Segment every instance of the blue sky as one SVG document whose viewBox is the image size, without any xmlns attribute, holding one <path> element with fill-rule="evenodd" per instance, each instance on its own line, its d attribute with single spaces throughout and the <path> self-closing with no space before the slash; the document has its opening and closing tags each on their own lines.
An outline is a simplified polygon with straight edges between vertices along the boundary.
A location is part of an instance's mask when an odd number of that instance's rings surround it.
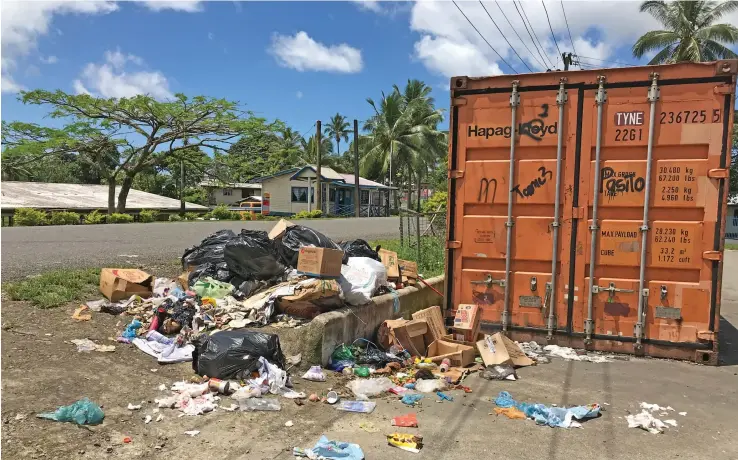
<svg viewBox="0 0 738 460">
<path fill-rule="evenodd" d="M 378 98 L 394 84 L 402 85 L 409 78 L 418 78 L 431 85 L 439 107 L 447 106 L 449 76 L 512 73 L 512 69 L 489 48 L 451 2 L 179 2 L 84 2 L 52 1 L 43 3 L 2 1 L 2 119 L 46 122 L 44 108 L 22 106 L 16 99 L 18 89 L 44 88 L 117 97 L 146 92 L 163 99 L 176 92 L 236 99 L 262 117 L 281 119 L 300 132 L 309 130 L 317 118 L 326 122 L 335 112 L 362 120 L 372 115 L 366 97 Z M 637 12 L 638 2 L 565 2 L 567 28 L 560 2 L 546 2 L 559 49 L 572 51 L 569 30 L 585 66 L 615 65 L 598 60 L 636 63 L 629 50 L 637 36 L 657 25 L 648 15 Z M 489 2 L 484 5 L 526 63 L 522 64 L 477 2 L 459 2 L 459 6 L 515 71 L 541 70 L 540 59 L 512 2 Z M 547 56 L 554 60 L 557 53 L 541 2 L 521 3 Z M 723 21 L 738 23 L 736 14 Z"/>
</svg>

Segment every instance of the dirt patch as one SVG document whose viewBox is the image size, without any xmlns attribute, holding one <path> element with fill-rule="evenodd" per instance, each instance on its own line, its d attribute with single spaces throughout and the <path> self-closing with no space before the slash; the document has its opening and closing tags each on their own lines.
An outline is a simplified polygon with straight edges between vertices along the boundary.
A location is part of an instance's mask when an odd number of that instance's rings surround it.
<svg viewBox="0 0 738 460">
<path fill-rule="evenodd" d="M 2 448 L 7 458 L 173 458 L 178 455 L 189 458 L 194 452 L 213 458 L 273 458 L 281 453 L 288 458 L 292 446 L 312 445 L 324 429 L 347 415 L 324 404 L 306 402 L 304 406 L 298 406 L 290 400 L 281 397 L 282 410 L 278 412 L 226 412 L 221 410 L 195 417 L 178 417 L 179 411 L 161 408 L 165 420 L 144 424 L 143 420 L 156 406 L 154 399 L 163 395 L 157 388 L 161 383 L 169 386 L 175 381 L 195 376 L 190 363 L 163 366 L 131 345 L 114 343 L 113 339 L 131 317 L 94 313 L 91 321 L 77 322 L 70 318 L 77 304 L 42 311 L 23 302 L 3 302 L 2 323 Z M 69 404 L 85 396 L 104 407 L 105 423 L 94 427 L 79 427 L 73 424 L 37 419 L 35 413 L 52 411 L 61 405 Z M 296 391 L 326 393 L 330 387 L 344 386 L 333 374 L 326 383 L 311 383 L 292 374 Z M 117 345 L 114 353 L 78 353 L 70 340 L 88 338 L 98 343 Z M 140 411 L 127 411 L 128 403 L 143 404 Z M 200 430 L 200 434 L 193 438 L 183 434 L 189 430 Z M 128 435 L 134 440 L 129 445 L 122 442 Z M 295 424 L 290 429 L 283 425 L 290 419 Z M 230 397 L 221 401 L 225 407 L 231 404 Z"/>
</svg>

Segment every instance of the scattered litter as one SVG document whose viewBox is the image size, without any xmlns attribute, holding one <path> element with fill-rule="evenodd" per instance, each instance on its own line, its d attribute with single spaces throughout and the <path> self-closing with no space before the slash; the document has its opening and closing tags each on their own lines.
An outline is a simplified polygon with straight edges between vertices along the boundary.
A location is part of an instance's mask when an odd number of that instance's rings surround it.
<svg viewBox="0 0 738 460">
<path fill-rule="evenodd" d="M 198 430 L 191 430 L 189 431 L 185 431 L 184 434 L 192 437 L 196 436 L 201 432 Z"/>
<path fill-rule="evenodd" d="M 102 423 L 105 414 L 99 406 L 87 398 L 84 398 L 68 406 L 62 406 L 52 413 L 45 413 L 37 414 L 38 418 L 48 419 L 61 422 L 73 422 L 79 425 L 96 425 Z"/>
<path fill-rule="evenodd" d="M 304 399 L 308 396 L 303 392 L 295 392 L 294 390 L 290 390 L 282 394 L 283 397 L 290 399 Z"/>
<path fill-rule="evenodd" d="M 192 360 L 192 354 L 195 349 L 194 345 L 188 344 L 180 346 L 175 339 L 171 339 L 155 331 L 150 331 L 146 334 L 145 339 L 136 337 L 131 340 L 132 344 L 145 353 L 157 359 L 160 364 L 187 362 Z"/>
<path fill-rule="evenodd" d="M 376 402 L 362 401 L 352 401 L 342 400 L 336 407 L 338 410 L 350 412 L 370 413 L 374 410 L 376 406 Z"/>
<path fill-rule="evenodd" d="M 289 420 L 290 421 L 285 422 L 285 427 L 292 427 L 294 425 L 293 421 Z"/>
<path fill-rule="evenodd" d="M 676 421 L 672 419 L 668 419 L 663 421 L 664 423 L 675 427 L 678 425 Z"/>
<path fill-rule="evenodd" d="M 582 355 L 572 348 L 566 347 L 561 347 L 557 345 L 547 345 L 542 349 L 551 356 L 558 357 L 571 361 L 587 361 L 595 363 L 602 363 L 611 362 L 615 359 L 613 356 L 609 356 L 586 352 Z"/>
<path fill-rule="evenodd" d="M 428 380 L 422 379 L 424 380 L 418 380 L 415 384 L 415 389 L 422 393 L 434 393 L 443 390 L 445 390 L 448 386 L 447 382 L 443 379 L 438 379 Z"/>
<path fill-rule="evenodd" d="M 320 397 L 317 394 L 313 393 L 309 396 L 308 400 L 312 402 L 316 402 L 320 401 Z"/>
<path fill-rule="evenodd" d="M 295 366 L 301 363 L 301 353 L 298 354 L 293 356 L 286 357 L 286 361 L 290 366 Z"/>
<path fill-rule="evenodd" d="M 82 305 L 75 310 L 72 316 L 73 319 L 77 321 L 87 321 L 91 320 L 92 316 L 88 313 L 83 313 L 88 310 L 90 308 L 86 305 Z"/>
<path fill-rule="evenodd" d="M 550 407 L 540 404 L 536 404 L 520 403 L 513 399 L 510 393 L 502 391 L 495 400 L 495 404 L 499 407 L 505 408 L 514 407 L 518 409 L 528 417 L 533 419 L 538 424 L 564 428 L 581 427 L 581 424 L 574 420 L 582 420 L 597 417 L 600 411 L 600 406 L 597 404 L 591 404 L 584 406 L 577 406 L 568 408 Z"/>
<path fill-rule="evenodd" d="M 166 391 L 167 389 L 167 388 L 165 384 L 160 384 L 158 388 L 159 391 Z"/>
<path fill-rule="evenodd" d="M 515 381 L 517 377 L 515 370 L 512 365 L 507 364 L 501 365 L 487 366 L 483 372 L 479 375 L 483 378 L 490 380 L 510 380 Z"/>
<path fill-rule="evenodd" d="M 502 408 L 498 407 L 493 409 L 496 415 L 504 415 L 511 419 L 523 419 L 523 420 L 527 418 L 524 412 L 521 411 L 515 407 L 508 407 Z"/>
<path fill-rule="evenodd" d="M 323 434 L 312 449 L 304 449 L 296 447 L 293 450 L 293 455 L 297 457 L 307 457 L 311 459 L 318 459 L 333 460 L 337 459 L 346 460 L 364 460 L 364 454 L 360 446 L 356 444 L 330 440 Z"/>
<path fill-rule="evenodd" d="M 281 405 L 278 399 L 270 398 L 250 398 L 248 399 L 243 399 L 239 401 L 241 411 L 281 411 Z"/>
<path fill-rule="evenodd" d="M 101 345 L 94 342 L 88 339 L 75 339 L 70 341 L 77 346 L 77 352 L 88 352 L 92 351 L 105 352 L 115 352 L 115 345 Z"/>
<path fill-rule="evenodd" d="M 678 414 L 681 416 L 686 416 L 687 414 L 687 412 L 679 412 Z"/>
<path fill-rule="evenodd" d="M 133 440 L 132 437 L 128 436 L 125 436 L 122 441 L 125 445 L 126 444 L 132 443 Z"/>
<path fill-rule="evenodd" d="M 422 442 L 424 437 L 418 435 L 401 433 L 394 433 L 386 435 L 389 446 L 390 445 L 412 453 L 419 453 L 423 446 Z"/>
<path fill-rule="evenodd" d="M 334 391 L 329 391 L 326 396 L 326 402 L 331 405 L 337 403 L 339 400 L 339 395 Z"/>
<path fill-rule="evenodd" d="M 27 414 L 18 413 L 14 418 L 15 421 L 21 421 L 27 418 Z"/>
<path fill-rule="evenodd" d="M 658 434 L 663 432 L 666 425 L 659 418 L 655 418 L 648 410 L 644 409 L 638 414 L 627 415 L 626 418 L 629 428 L 640 428 L 648 431 L 653 434 Z"/>
<path fill-rule="evenodd" d="M 145 425 L 146 424 L 148 424 L 152 421 L 152 417 L 151 415 L 147 415 L 144 420 Z"/>
<path fill-rule="evenodd" d="M 392 418 L 391 423 L 392 426 L 407 427 L 418 427 L 417 415 L 414 413 L 410 413 L 402 416 L 397 416 Z"/>
<path fill-rule="evenodd" d="M 423 397 L 423 395 L 421 394 L 407 394 L 402 397 L 401 402 L 404 404 L 412 406 L 418 404 Z"/>
<path fill-rule="evenodd" d="M 301 377 L 306 380 L 320 382 L 325 382 L 326 378 L 322 370 L 321 366 L 317 365 L 318 366 L 311 366 L 305 374 Z"/>
<path fill-rule="evenodd" d="M 129 403 L 127 407 L 127 409 L 132 411 L 136 410 L 140 410 L 142 406 L 140 404 L 136 405 Z"/>
<path fill-rule="evenodd" d="M 361 379 L 353 380 L 346 385 L 357 397 L 371 397 L 378 396 L 386 392 L 391 388 L 395 386 L 393 382 L 386 377 L 379 377 L 381 378 Z"/>
<path fill-rule="evenodd" d="M 232 412 L 238 409 L 240 405 L 236 404 L 232 404 L 229 406 L 219 406 L 219 408 L 229 412 Z"/>
<path fill-rule="evenodd" d="M 453 401 L 453 397 L 446 394 L 440 391 L 439 391 L 435 394 L 439 397 L 439 401 L 448 401 L 452 402 Z"/>
<path fill-rule="evenodd" d="M 159 422 L 164 419 L 164 415 L 163 414 L 159 414 L 155 420 L 157 422 Z"/>
<path fill-rule="evenodd" d="M 361 422 L 359 426 L 360 426 L 360 428 L 367 432 L 371 433 L 375 433 L 381 431 L 371 422 Z"/>
</svg>

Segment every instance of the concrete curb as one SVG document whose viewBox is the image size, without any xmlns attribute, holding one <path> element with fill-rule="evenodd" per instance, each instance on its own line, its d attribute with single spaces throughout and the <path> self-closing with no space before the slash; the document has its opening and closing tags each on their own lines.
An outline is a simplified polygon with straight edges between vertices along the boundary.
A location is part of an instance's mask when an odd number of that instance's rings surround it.
<svg viewBox="0 0 738 460">
<path fill-rule="evenodd" d="M 434 291 L 420 283 L 415 287 L 407 287 L 397 291 L 396 295 L 392 293 L 373 298 L 371 303 L 363 306 L 353 307 L 347 307 L 322 314 L 313 319 L 301 335 L 301 343 L 299 347 L 302 357 L 303 364 L 319 364 L 326 365 L 332 353 L 337 346 L 343 343 L 349 344 L 358 338 L 363 338 L 374 341 L 379 327 L 385 320 L 400 318 L 411 319 L 411 314 L 417 311 L 433 305 L 440 305 L 443 299 Z M 425 280 L 429 284 L 442 293 L 444 289 L 444 275 Z M 395 312 L 395 297 L 399 302 L 399 309 Z"/>
</svg>

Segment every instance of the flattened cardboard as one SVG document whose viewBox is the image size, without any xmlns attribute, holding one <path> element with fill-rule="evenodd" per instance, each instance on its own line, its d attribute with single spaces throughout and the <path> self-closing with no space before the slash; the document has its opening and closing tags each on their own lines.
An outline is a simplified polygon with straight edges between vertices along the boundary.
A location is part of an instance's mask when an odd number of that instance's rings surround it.
<svg viewBox="0 0 738 460">
<path fill-rule="evenodd" d="M 408 279 L 417 280 L 418 278 L 418 269 L 417 262 L 398 259 L 398 264 L 403 277 Z"/>
<path fill-rule="evenodd" d="M 473 347 L 455 343 L 448 342 L 441 340 L 437 340 L 427 347 L 427 357 L 436 363 L 440 364 L 444 358 L 448 358 L 453 366 L 464 367 L 470 364 L 474 363 L 475 355 Z"/>
<path fill-rule="evenodd" d="M 100 283 L 99 288 L 102 294 L 112 302 L 117 302 L 121 300 L 126 299 L 133 295 L 138 295 L 142 297 L 147 298 L 152 295 L 152 290 L 153 276 L 143 271 L 136 269 L 126 269 L 102 268 L 100 276 Z"/>
<path fill-rule="evenodd" d="M 189 290 L 189 282 L 188 280 L 190 272 L 186 271 L 181 274 L 177 279 L 177 281 L 184 291 L 185 290 Z"/>
<path fill-rule="evenodd" d="M 298 273 L 314 277 L 323 278 L 338 278 L 341 274 L 341 268 L 343 256 L 343 251 L 335 249 L 312 247 L 301 247 L 299 251 L 297 269 Z"/>
<path fill-rule="evenodd" d="M 535 363 L 531 359 L 527 357 L 517 344 L 500 332 L 493 335 L 485 335 L 484 339 L 477 342 L 476 344 L 485 366 L 505 364 L 510 364 L 517 367 L 529 366 Z"/>
<path fill-rule="evenodd" d="M 388 349 L 393 344 L 400 346 L 409 352 L 413 356 L 425 356 L 427 345 L 434 341 L 428 325 L 424 320 L 414 320 L 410 321 L 401 319 L 395 320 L 386 320 L 380 327 L 378 333 L 379 344 Z"/>
<path fill-rule="evenodd" d="M 398 257 L 396 252 L 390 251 L 381 248 L 378 252 L 381 261 L 387 270 L 387 277 L 393 279 L 399 278 L 400 274 L 398 262 Z"/>
<path fill-rule="evenodd" d="M 268 233 L 268 237 L 273 240 L 276 239 L 281 238 L 284 234 L 287 228 L 295 225 L 295 224 L 285 219 L 280 219 Z"/>
<path fill-rule="evenodd" d="M 433 340 L 439 340 L 446 334 L 446 330 L 440 306 L 433 306 L 426 309 L 417 311 L 411 315 L 413 319 L 425 320 L 428 324 L 428 327 L 433 337 Z"/>
</svg>

